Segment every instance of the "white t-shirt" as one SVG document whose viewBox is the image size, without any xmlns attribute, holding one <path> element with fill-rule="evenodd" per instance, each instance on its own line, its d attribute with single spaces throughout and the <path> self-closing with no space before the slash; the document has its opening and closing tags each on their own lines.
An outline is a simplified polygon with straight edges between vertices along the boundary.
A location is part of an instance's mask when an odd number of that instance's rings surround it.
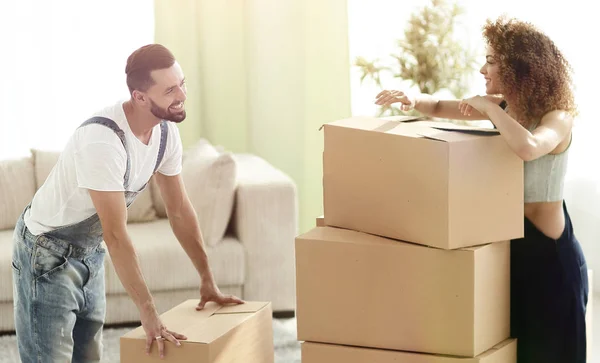
<svg viewBox="0 0 600 363">
<path fill-rule="evenodd" d="M 113 130 L 103 125 L 91 124 L 75 130 L 47 179 L 34 196 L 31 207 L 23 218 L 31 234 L 37 235 L 59 227 L 76 223 L 97 213 L 87 189 L 103 191 L 124 191 L 124 178 L 127 162 L 127 155 L 120 139 Z M 114 121 L 124 132 L 130 158 L 129 191 L 139 191 L 152 175 L 157 160 L 161 135 L 160 124 L 154 127 L 148 145 L 143 144 L 131 131 L 123 109 L 123 100 L 92 115 L 106 117 Z M 172 122 L 168 122 L 168 135 L 164 157 L 157 171 L 168 176 L 180 174 L 182 166 L 182 145 L 177 126 Z"/>
</svg>

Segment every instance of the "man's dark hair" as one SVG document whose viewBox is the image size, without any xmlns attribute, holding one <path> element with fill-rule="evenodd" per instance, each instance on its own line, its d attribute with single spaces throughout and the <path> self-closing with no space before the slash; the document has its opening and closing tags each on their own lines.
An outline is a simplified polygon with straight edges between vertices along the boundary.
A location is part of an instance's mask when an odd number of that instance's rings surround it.
<svg viewBox="0 0 600 363">
<path fill-rule="evenodd" d="M 145 92 L 155 83 L 151 76 L 151 72 L 155 70 L 170 68 L 175 62 L 175 57 L 167 48 L 159 44 L 148 44 L 136 50 L 128 57 L 125 72 L 127 77 L 126 82 L 130 92 L 137 90 Z"/>
</svg>

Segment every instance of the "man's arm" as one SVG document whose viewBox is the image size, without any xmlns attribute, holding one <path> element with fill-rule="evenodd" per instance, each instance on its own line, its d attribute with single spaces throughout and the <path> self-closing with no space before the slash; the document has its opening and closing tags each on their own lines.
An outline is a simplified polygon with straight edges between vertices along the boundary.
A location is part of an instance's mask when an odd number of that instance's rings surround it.
<svg viewBox="0 0 600 363">
<path fill-rule="evenodd" d="M 164 349 L 163 338 L 179 345 L 178 339 L 188 339 L 184 336 L 169 330 L 162 324 L 149 290 L 144 280 L 136 253 L 126 228 L 127 210 L 123 192 L 112 192 L 89 190 L 90 195 L 100 220 L 103 230 L 103 236 L 115 269 L 121 282 L 139 310 L 142 324 L 147 335 L 146 340 L 146 351 L 149 352 L 151 344 L 156 337 L 163 337 L 158 341 L 160 355 L 163 356 Z"/>
<path fill-rule="evenodd" d="M 101 222 L 105 241 L 116 271 L 124 287 L 138 308 L 141 310 L 153 309 L 154 306 L 152 297 L 143 277 L 139 264 L 138 258 L 134 249 L 126 228 L 127 214 L 127 209 L 123 192 L 110 192 L 90 190 L 89 192 L 94 205 Z"/>
<path fill-rule="evenodd" d="M 220 304 L 233 303 L 242 303 L 243 301 L 236 297 L 222 295 L 217 287 L 211 270 L 210 269 L 208 259 L 204 245 L 201 231 L 197 219 L 196 213 L 187 195 L 181 174 L 169 176 L 158 173 L 154 174 L 165 204 L 168 218 L 172 229 L 176 237 L 194 265 L 200 276 L 202 281 L 201 298 L 198 308 L 201 310 L 208 301 L 214 301 Z"/>
</svg>

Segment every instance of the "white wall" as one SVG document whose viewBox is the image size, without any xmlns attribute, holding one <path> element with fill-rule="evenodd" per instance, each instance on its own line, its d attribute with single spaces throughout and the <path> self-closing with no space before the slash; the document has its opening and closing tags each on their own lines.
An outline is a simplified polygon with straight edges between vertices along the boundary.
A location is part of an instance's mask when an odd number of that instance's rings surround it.
<svg viewBox="0 0 600 363">
<path fill-rule="evenodd" d="M 323 123 L 350 116 L 350 102 L 346 0 L 265 1 L 261 0 L 235 0 L 224 2 L 209 0 L 176 0 L 177 6 L 157 1 L 157 40 L 172 49 L 191 81 L 188 88 L 187 108 L 189 121 L 182 123 L 182 136 L 188 144 L 201 137 L 234 152 L 250 152 L 260 156 L 292 177 L 298 186 L 300 234 L 313 227 L 315 218 L 322 214 L 322 133 L 318 129 Z"/>
</svg>

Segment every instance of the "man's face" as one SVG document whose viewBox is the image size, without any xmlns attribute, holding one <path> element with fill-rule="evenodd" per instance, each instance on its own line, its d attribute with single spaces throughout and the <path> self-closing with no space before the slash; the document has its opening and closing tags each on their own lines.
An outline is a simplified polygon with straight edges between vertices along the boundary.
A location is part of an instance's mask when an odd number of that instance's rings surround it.
<svg viewBox="0 0 600 363">
<path fill-rule="evenodd" d="M 185 119 L 186 115 L 184 104 L 186 97 L 186 87 L 183 72 L 179 64 L 176 62 L 170 68 L 152 71 L 151 76 L 155 83 L 145 92 L 148 98 L 150 112 L 156 117 L 160 119 L 179 123 Z"/>
</svg>

